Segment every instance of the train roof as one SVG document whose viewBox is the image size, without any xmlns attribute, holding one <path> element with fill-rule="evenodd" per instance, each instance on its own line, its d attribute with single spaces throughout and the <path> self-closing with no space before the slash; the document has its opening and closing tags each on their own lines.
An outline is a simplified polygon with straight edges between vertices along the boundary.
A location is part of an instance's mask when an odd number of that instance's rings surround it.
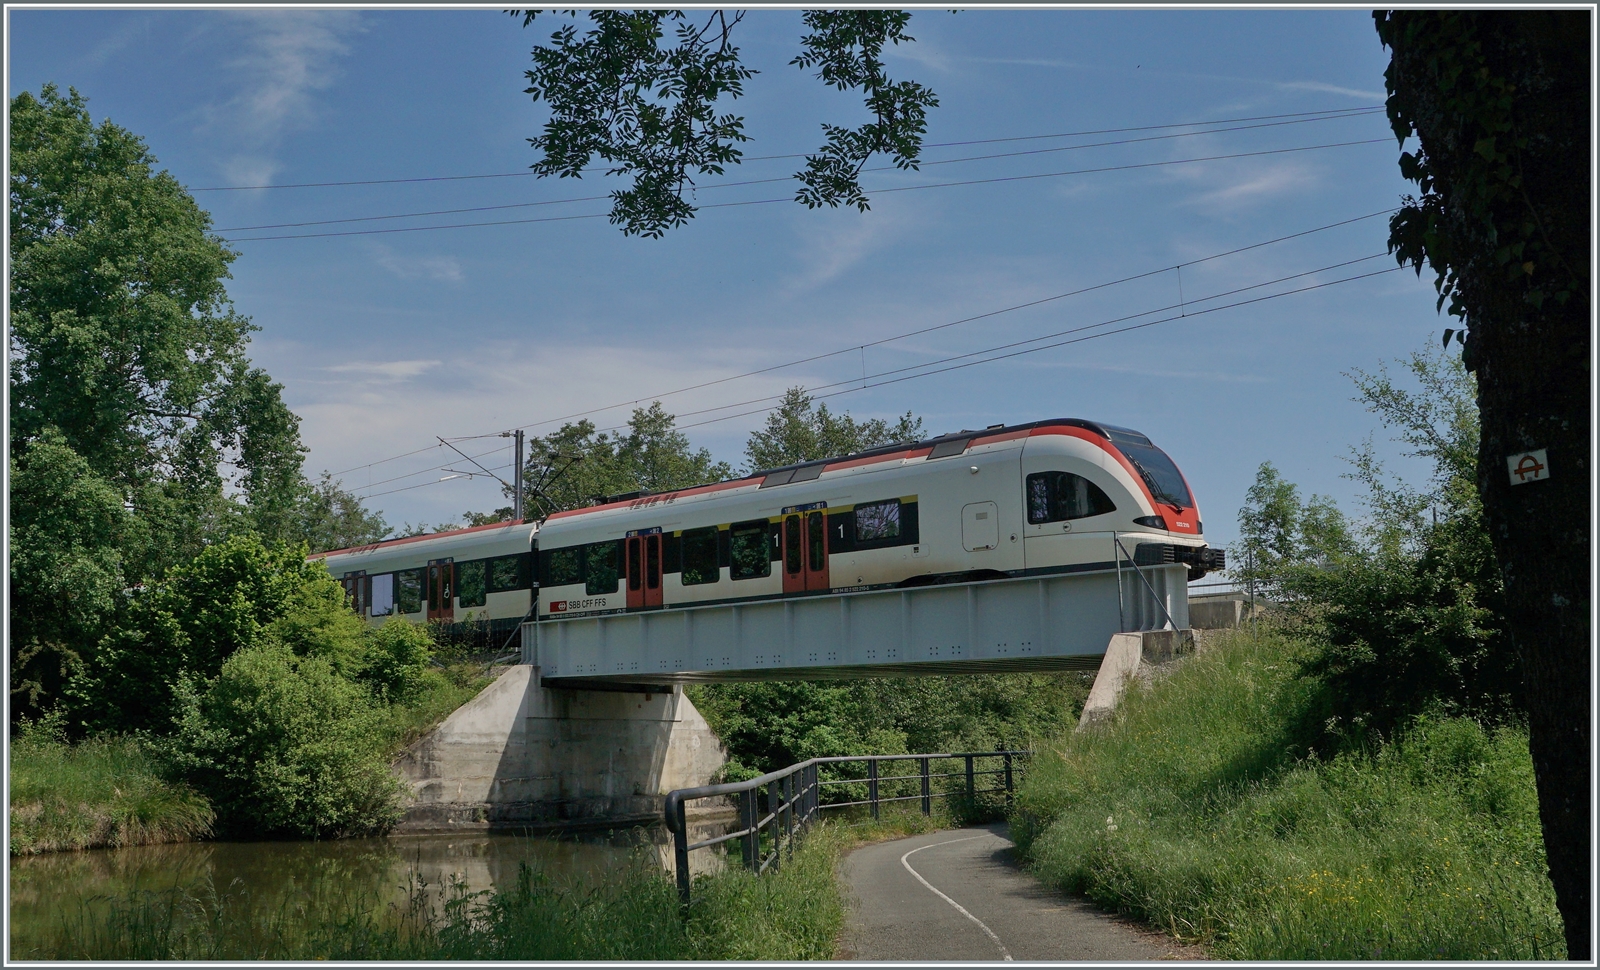
<svg viewBox="0 0 1600 970">
<path fill-rule="evenodd" d="M 383 540 L 358 546 L 312 553 L 307 559 L 317 559 L 350 554 L 383 551 L 405 544 L 436 540 L 521 526 L 536 528 L 536 523 L 521 520 L 510 520 L 458 529 Z"/>
<path fill-rule="evenodd" d="M 1110 442 L 1120 437 L 1140 444 L 1151 444 L 1150 440 L 1140 432 L 1114 425 L 1079 418 L 1058 418 L 1013 425 L 997 424 L 978 430 L 963 430 L 913 442 L 900 442 L 852 453 L 754 471 L 742 477 L 655 493 L 640 491 L 608 496 L 601 502 L 591 506 L 554 513 L 549 519 L 565 518 L 628 506 L 651 495 L 688 495 L 746 486 L 759 482 L 762 488 L 816 479 L 830 465 L 870 463 L 874 459 L 927 449 L 930 458 L 940 458 L 963 453 L 973 442 L 985 439 L 1019 437 L 1040 428 L 1065 426 L 1081 428 L 1092 432 Z"/>
</svg>

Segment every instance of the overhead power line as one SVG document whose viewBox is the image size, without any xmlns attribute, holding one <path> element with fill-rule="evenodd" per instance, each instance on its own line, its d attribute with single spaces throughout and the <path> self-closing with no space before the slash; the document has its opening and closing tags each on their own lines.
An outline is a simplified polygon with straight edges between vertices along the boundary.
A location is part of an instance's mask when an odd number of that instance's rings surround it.
<svg viewBox="0 0 1600 970">
<path fill-rule="evenodd" d="M 1165 323 L 1192 319 L 1215 312 L 1256 304 L 1346 283 L 1397 272 L 1406 267 L 1395 266 L 1388 268 L 1306 286 L 1222 305 L 1184 312 L 1107 331 L 1087 334 L 1038 346 L 1012 350 L 1006 353 L 996 353 L 996 351 L 1016 346 L 1016 344 L 1005 345 L 925 363 L 919 367 L 932 367 L 942 363 L 950 363 L 946 367 L 909 374 L 900 373 L 904 368 L 872 375 L 859 383 L 852 381 L 819 386 L 816 390 L 822 390 L 843 383 L 856 384 L 828 393 L 812 395 L 814 400 L 828 399 L 869 389 L 949 372 L 988 363 L 1146 328 Z M 771 411 L 777 405 L 769 405 L 731 414 L 723 415 L 676 426 L 680 430 L 703 426 Z M 1060 332 L 1061 335 L 1076 333 L 1106 325 L 1114 321 L 1109 321 Z M 427 482 L 378 494 L 387 494 L 437 484 L 441 482 Z M 980 354 L 993 354 L 976 360 L 963 360 Z M 1196 302 L 1207 302 L 1218 297 L 1214 296 Z M 1377 257 L 1365 257 L 1351 262 L 1358 262 Z M 1033 340 L 1050 339 L 1042 336 Z M 873 381 L 878 376 L 886 379 Z M 771 400 L 774 398 L 764 398 L 756 400 Z M 1324 270 L 1314 270 L 1309 273 L 1319 272 Z M 736 407 L 740 405 L 728 405 L 727 407 Z M 1303 273 L 1296 276 L 1309 275 Z M 726 408 L 708 409 L 721 410 Z M 369 498 L 378 496 L 364 496 Z"/>
<path fill-rule="evenodd" d="M 1390 137 L 1182 159 L 1098 167 L 1056 172 L 975 179 L 876 189 L 870 190 L 878 195 L 929 189 L 1003 183 L 1078 175 L 1145 169 L 1195 163 L 1267 156 L 1390 142 Z M 294 239 L 327 238 L 383 234 L 390 234 L 609 218 L 609 213 L 598 213 L 412 227 L 244 237 L 231 239 L 232 243 Z M 787 197 L 702 205 L 697 207 L 702 210 L 793 202 L 793 197 Z"/>
<path fill-rule="evenodd" d="M 981 144 L 994 144 L 1023 141 L 1204 126 L 1297 117 L 1359 115 L 1381 110 L 1383 105 L 1368 105 L 1349 108 L 1188 122 L 983 139 L 975 139 L 926 144 L 924 148 L 958 147 Z M 222 192 L 424 183 L 529 177 L 537 176 L 536 172 L 526 170 L 517 172 L 464 175 L 354 180 L 237 186 L 219 186 L 192 188 L 189 192 Z M 743 157 L 744 162 L 806 158 L 811 152 Z M 605 167 L 592 167 L 584 172 L 606 171 Z"/>
<path fill-rule="evenodd" d="M 1181 268 L 1197 265 L 1391 214 L 1395 209 L 1388 208 L 1163 267 L 941 323 L 908 331 L 823 353 L 795 359 L 729 376 L 647 395 L 634 399 L 521 425 L 511 430 L 527 430 L 670 397 L 788 368 L 818 361 L 969 323 L 1154 276 Z M 346 469 L 334 475 L 373 467 L 441 448 L 438 444 Z M 443 468 L 438 466 L 358 487 L 369 488 Z M 502 432 L 496 431 L 487 434 L 455 437 L 449 440 L 460 441 L 500 436 Z"/>
<path fill-rule="evenodd" d="M 1074 151 L 1095 148 L 1112 147 L 1197 136 L 1343 119 L 1363 115 L 1340 115 L 1263 123 L 1064 146 L 920 162 L 921 169 L 944 165 Z M 296 222 L 217 228 L 214 232 L 223 233 L 342 224 L 517 209 L 606 200 L 609 194 L 527 202 L 432 210 Z M 791 181 L 793 176 L 720 182 L 694 186 L 697 192 Z M 891 172 L 900 170 L 895 166 L 879 166 L 865 169 L 865 173 Z"/>
</svg>

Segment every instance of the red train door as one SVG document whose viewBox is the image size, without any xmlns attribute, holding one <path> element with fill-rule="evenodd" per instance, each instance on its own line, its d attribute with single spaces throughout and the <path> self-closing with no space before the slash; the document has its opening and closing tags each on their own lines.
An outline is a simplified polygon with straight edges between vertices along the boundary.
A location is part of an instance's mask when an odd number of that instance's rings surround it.
<svg viewBox="0 0 1600 970">
<path fill-rule="evenodd" d="M 804 566 L 803 515 L 797 514 L 787 514 L 783 517 L 781 534 L 783 577 L 783 590 L 785 594 L 800 592 L 806 590 L 806 580 Z"/>
<path fill-rule="evenodd" d="M 452 621 L 454 591 L 453 560 L 435 560 L 428 564 L 427 589 L 427 620 Z"/>
<path fill-rule="evenodd" d="M 631 534 L 626 539 L 625 561 L 626 583 L 626 605 L 628 609 L 636 609 L 662 606 L 662 536 L 659 528 L 640 534 Z"/>
<path fill-rule="evenodd" d="M 829 590 L 828 561 L 828 540 L 825 510 L 818 509 L 806 512 L 806 569 L 805 588 L 809 590 Z"/>
<path fill-rule="evenodd" d="M 785 510 L 782 524 L 783 586 L 785 593 L 829 589 L 827 524 L 825 506 L 820 502 L 813 506 L 800 506 Z"/>
</svg>

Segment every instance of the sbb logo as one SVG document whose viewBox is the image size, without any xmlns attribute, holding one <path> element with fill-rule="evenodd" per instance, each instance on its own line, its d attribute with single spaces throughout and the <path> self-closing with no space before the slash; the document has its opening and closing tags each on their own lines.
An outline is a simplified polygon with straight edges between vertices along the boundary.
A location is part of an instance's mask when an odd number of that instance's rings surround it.
<svg viewBox="0 0 1600 970">
<path fill-rule="evenodd" d="M 567 611 L 567 601 L 553 601 L 550 605 L 550 613 L 562 613 Z"/>
</svg>

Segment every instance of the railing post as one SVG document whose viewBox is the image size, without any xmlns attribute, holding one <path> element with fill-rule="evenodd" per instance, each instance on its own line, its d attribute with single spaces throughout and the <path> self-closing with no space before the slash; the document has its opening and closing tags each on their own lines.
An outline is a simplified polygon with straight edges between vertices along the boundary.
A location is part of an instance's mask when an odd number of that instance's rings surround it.
<svg viewBox="0 0 1600 970">
<path fill-rule="evenodd" d="M 926 816 L 931 816 L 930 769 L 930 759 L 924 756 L 919 759 L 920 765 L 921 801 L 922 813 Z"/>
<path fill-rule="evenodd" d="M 794 842 L 795 825 L 794 800 L 796 787 L 795 774 L 791 772 L 784 780 L 785 792 L 785 837 L 786 850 L 792 857 Z"/>
<path fill-rule="evenodd" d="M 674 807 L 674 853 L 676 873 L 676 880 L 682 904 L 686 906 L 690 903 L 691 885 L 688 849 L 689 840 L 686 825 L 686 816 L 684 800 L 679 799 Z"/>
<path fill-rule="evenodd" d="M 773 818 L 772 831 L 773 858 L 772 867 L 775 873 L 779 871 L 781 860 L 781 850 L 780 839 L 782 832 L 781 820 L 782 804 L 782 780 L 773 780 L 769 785 L 769 804 Z"/>
<path fill-rule="evenodd" d="M 975 787 L 974 756 L 968 753 L 965 757 L 965 778 L 967 795 L 969 802 L 975 805 Z"/>
<path fill-rule="evenodd" d="M 1005 752 L 1003 756 L 1004 766 L 1005 795 L 1008 809 L 1012 803 L 1013 781 L 1012 760 L 1012 756 L 1010 752 Z"/>
<path fill-rule="evenodd" d="M 757 809 L 756 789 L 750 788 L 741 793 L 742 826 L 746 831 L 744 838 L 744 850 L 746 866 L 752 871 L 759 871 L 759 834 L 756 829 Z"/>
<path fill-rule="evenodd" d="M 868 761 L 868 781 L 871 816 L 874 820 L 878 820 L 880 816 L 879 795 L 879 771 L 877 758 Z"/>
</svg>

